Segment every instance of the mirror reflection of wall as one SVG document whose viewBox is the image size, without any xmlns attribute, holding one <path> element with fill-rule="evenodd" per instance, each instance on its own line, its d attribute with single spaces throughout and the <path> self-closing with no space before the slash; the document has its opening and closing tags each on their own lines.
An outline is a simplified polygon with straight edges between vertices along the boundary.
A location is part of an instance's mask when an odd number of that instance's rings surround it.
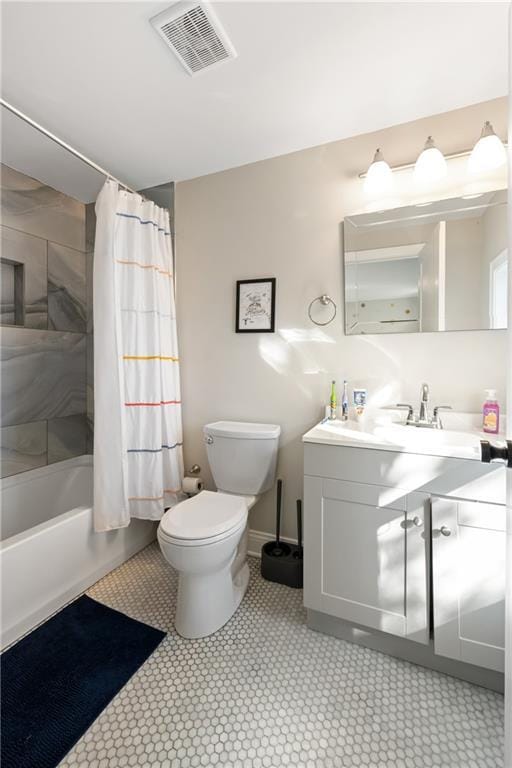
<svg viewBox="0 0 512 768">
<path fill-rule="evenodd" d="M 346 334 L 402 333 L 453 330 L 496 329 L 507 327 L 507 287 L 508 271 L 506 205 L 506 191 L 498 191 L 474 197 L 440 201 L 428 205 L 410 206 L 395 210 L 349 217 L 344 222 L 345 300 Z"/>
<path fill-rule="evenodd" d="M 392 331 L 400 323 L 402 331 L 418 331 L 420 312 L 419 292 L 420 270 L 417 250 L 423 245 L 412 244 L 411 246 L 384 247 L 346 254 L 345 270 L 346 288 L 346 307 L 349 329 L 358 326 L 367 333 L 384 333 Z"/>
</svg>

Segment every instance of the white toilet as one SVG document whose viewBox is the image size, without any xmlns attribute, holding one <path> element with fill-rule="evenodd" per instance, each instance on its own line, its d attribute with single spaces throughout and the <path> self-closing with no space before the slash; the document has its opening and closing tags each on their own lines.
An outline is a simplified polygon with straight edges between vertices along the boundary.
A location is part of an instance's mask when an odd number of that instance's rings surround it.
<svg viewBox="0 0 512 768">
<path fill-rule="evenodd" d="M 210 466 L 218 492 L 203 491 L 171 508 L 164 514 L 158 529 L 158 541 L 164 557 L 179 573 L 179 583 L 175 626 L 178 633 L 187 638 L 198 638 L 212 634 L 224 625 L 235 612 L 245 593 L 249 579 L 249 570 L 247 562 L 247 531 L 248 511 L 255 504 L 258 495 L 270 489 L 274 484 L 280 427 L 276 425 L 222 421 L 205 425 L 204 436 Z"/>
</svg>

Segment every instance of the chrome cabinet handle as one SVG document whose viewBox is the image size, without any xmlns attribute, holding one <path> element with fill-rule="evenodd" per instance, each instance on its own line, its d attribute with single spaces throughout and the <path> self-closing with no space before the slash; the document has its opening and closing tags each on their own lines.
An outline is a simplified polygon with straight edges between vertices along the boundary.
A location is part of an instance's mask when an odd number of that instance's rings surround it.
<svg viewBox="0 0 512 768">
<path fill-rule="evenodd" d="M 416 527 L 420 527 L 423 525 L 423 521 L 419 516 L 415 516 L 413 519 L 413 522 Z"/>
<path fill-rule="evenodd" d="M 440 532 L 443 536 L 447 536 L 446 537 L 451 535 L 451 529 L 444 525 L 440 527 Z"/>
</svg>

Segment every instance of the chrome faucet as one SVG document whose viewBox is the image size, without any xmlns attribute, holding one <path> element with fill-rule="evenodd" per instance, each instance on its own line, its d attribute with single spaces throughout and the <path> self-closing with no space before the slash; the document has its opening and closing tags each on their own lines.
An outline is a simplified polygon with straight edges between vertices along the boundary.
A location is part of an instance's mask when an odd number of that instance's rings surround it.
<svg viewBox="0 0 512 768">
<path fill-rule="evenodd" d="M 427 383 L 423 383 L 421 390 L 421 398 L 419 414 L 418 420 L 418 424 L 422 423 L 428 425 L 430 422 L 428 411 L 429 392 L 429 388 Z"/>
<path fill-rule="evenodd" d="M 415 416 L 413 407 L 409 404 L 399 403 L 396 407 L 402 409 L 407 409 L 407 414 L 406 425 L 418 427 L 424 427 L 436 429 L 443 429 L 442 421 L 439 416 L 439 412 L 443 410 L 451 410 L 451 406 L 435 406 L 432 418 L 430 417 L 428 408 L 429 398 L 429 387 L 427 383 L 424 383 L 421 388 L 421 397 L 418 417 Z"/>
</svg>

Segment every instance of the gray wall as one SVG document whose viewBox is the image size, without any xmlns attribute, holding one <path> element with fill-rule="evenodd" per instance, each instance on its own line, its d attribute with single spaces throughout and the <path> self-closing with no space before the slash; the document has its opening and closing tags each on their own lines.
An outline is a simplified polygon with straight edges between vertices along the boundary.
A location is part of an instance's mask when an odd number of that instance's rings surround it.
<svg viewBox="0 0 512 768">
<path fill-rule="evenodd" d="M 89 411 L 92 417 L 92 239 L 86 236 L 86 205 L 10 168 L 2 166 L 1 190 L 2 240 L 1 262 L 2 282 L 0 314 L 1 328 L 0 370 L 1 382 L 1 418 L 0 439 L 2 476 L 11 475 L 88 452 L 91 446 Z"/>
</svg>

